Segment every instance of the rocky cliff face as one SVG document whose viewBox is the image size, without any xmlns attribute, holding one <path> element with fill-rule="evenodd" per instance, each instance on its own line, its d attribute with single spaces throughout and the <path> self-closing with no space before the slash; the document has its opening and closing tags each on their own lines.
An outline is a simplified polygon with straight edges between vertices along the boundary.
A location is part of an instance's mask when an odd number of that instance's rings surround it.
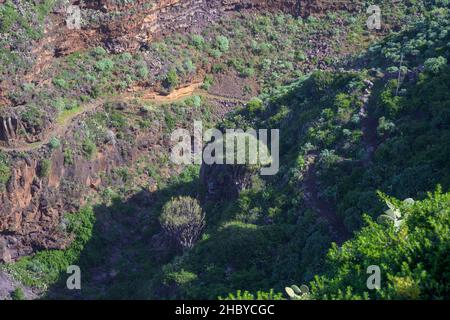
<svg viewBox="0 0 450 320">
<path fill-rule="evenodd" d="M 27 153 L 14 152 L 10 153 L 11 176 L 4 190 L 0 190 L 0 262 L 13 260 L 20 256 L 27 255 L 39 249 L 55 249 L 64 248 L 72 239 L 65 233 L 63 217 L 64 213 L 76 211 L 85 201 L 85 197 L 94 193 L 105 183 L 101 178 L 109 175 L 114 168 L 132 165 L 137 158 L 151 149 L 163 148 L 163 134 L 160 128 L 155 128 L 145 133 L 136 133 L 133 147 L 118 139 L 113 139 L 99 148 L 95 158 L 90 160 L 81 154 L 75 154 L 70 164 L 65 163 L 65 158 L 62 148 L 51 150 L 46 146 Z M 69 133 L 79 131 L 82 119 L 78 120 L 67 131 L 66 143 L 76 145 Z M 44 177 L 41 172 L 44 159 L 48 159 L 51 163 L 49 171 Z"/>
</svg>

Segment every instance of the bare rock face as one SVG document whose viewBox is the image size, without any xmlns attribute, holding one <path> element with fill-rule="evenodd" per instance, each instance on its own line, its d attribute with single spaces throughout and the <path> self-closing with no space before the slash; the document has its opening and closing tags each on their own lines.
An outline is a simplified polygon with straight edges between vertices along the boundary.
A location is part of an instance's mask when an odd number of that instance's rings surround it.
<svg viewBox="0 0 450 320">
<path fill-rule="evenodd" d="M 0 194 L 0 242 L 3 242 L 4 252 L 8 252 L 12 259 L 31 253 L 34 248 L 55 248 L 59 247 L 58 243 L 65 241 L 63 239 L 59 240 L 57 235 L 52 231 L 52 227 L 59 222 L 60 214 L 56 207 L 51 209 L 50 205 L 55 199 L 50 190 L 46 189 L 42 180 L 38 178 L 37 172 L 38 168 L 38 161 L 31 158 L 18 160 L 12 167 L 11 177 L 7 186 L 7 191 Z M 40 236 L 43 232 L 47 233 L 44 238 Z"/>
<path fill-rule="evenodd" d="M 38 249 L 55 249 L 64 248 L 71 241 L 58 227 L 63 214 L 76 208 L 71 202 L 82 204 L 83 193 L 89 186 L 92 179 L 105 168 L 101 160 L 96 160 L 93 164 L 89 164 L 79 158 L 75 168 L 65 168 L 62 152 L 55 152 L 51 158 L 52 168 L 49 176 L 41 179 L 38 174 L 39 164 L 39 155 L 31 155 L 24 159 L 19 159 L 12 165 L 12 172 L 5 192 L 0 193 L 0 239 L 4 244 L 4 252 L 8 252 L 12 259 L 28 254 Z"/>
<path fill-rule="evenodd" d="M 255 173 L 254 171 L 244 165 L 217 165 L 219 164 L 210 165 L 202 164 L 200 172 L 200 180 L 202 187 L 202 199 L 206 201 L 217 201 L 232 200 L 236 199 L 241 191 L 251 188 L 252 184 L 252 177 Z"/>
</svg>

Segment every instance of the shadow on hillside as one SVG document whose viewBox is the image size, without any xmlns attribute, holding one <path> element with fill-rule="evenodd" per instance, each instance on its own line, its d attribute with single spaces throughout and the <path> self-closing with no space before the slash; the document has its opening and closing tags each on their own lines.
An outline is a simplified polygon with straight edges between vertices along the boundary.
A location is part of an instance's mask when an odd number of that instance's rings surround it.
<svg viewBox="0 0 450 320">
<path fill-rule="evenodd" d="M 43 299 L 145 299 L 151 297 L 149 278 L 149 274 L 157 274 L 163 265 L 170 261 L 173 256 L 178 253 L 176 248 L 160 236 L 160 229 L 158 218 L 161 208 L 168 199 L 181 195 L 191 195 L 196 189 L 197 180 L 189 183 L 179 183 L 153 193 L 143 190 L 124 201 L 119 199 L 113 200 L 110 205 L 98 205 L 93 208 L 96 219 L 93 229 L 91 238 L 85 246 L 79 258 L 73 265 L 79 266 L 81 270 L 81 290 L 67 290 L 66 281 L 70 275 L 62 271 L 57 282 L 50 287 Z"/>
</svg>

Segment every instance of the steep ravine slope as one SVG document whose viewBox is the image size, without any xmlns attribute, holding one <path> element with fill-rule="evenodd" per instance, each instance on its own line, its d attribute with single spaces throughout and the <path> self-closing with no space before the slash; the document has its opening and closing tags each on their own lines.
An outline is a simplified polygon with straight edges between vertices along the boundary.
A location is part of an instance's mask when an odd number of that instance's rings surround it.
<svg viewBox="0 0 450 320">
<path fill-rule="evenodd" d="M 409 61 L 401 85 L 395 88 L 398 42 L 371 48 L 367 55 L 351 60 L 353 71 L 332 72 L 339 61 L 326 59 L 334 55 L 336 43 L 347 49 L 352 48 L 350 43 L 374 40 L 354 31 L 348 38 L 329 35 L 330 43 L 321 43 L 320 26 L 336 25 L 345 30 L 348 16 L 298 20 L 286 15 L 261 15 L 248 30 L 257 34 L 269 34 L 261 43 L 250 43 L 240 52 L 251 51 L 253 55 L 244 54 L 244 63 L 229 52 L 237 49 L 239 24 L 228 24 L 226 32 L 198 37 L 166 36 L 167 42 L 155 42 L 156 51 L 146 50 L 150 40 L 167 30 L 201 28 L 200 16 L 214 11 L 216 2 L 228 15 L 236 10 L 281 9 L 298 14 L 309 5 L 315 13 L 322 13 L 326 5 L 298 1 L 198 1 L 188 8 L 175 1 L 162 1 L 145 11 L 156 13 L 142 47 L 140 42 L 142 22 L 140 14 L 128 26 L 126 17 L 107 24 L 100 18 L 100 27 L 91 38 L 86 38 L 75 51 L 59 50 L 55 65 L 41 68 L 18 94 L 8 95 L 13 103 L 1 120 L 3 142 L 0 164 L 11 168 L 1 178 L 0 258 L 6 261 L 39 252 L 5 268 L 25 284 L 47 291 L 48 297 L 105 298 L 214 298 L 237 289 L 266 289 L 309 280 L 321 270 L 324 254 L 333 240 L 340 244 L 361 227 L 363 211 L 375 217 L 383 208 L 376 196 L 377 188 L 399 197 L 421 197 L 438 183 L 448 188 L 447 168 L 444 162 L 446 141 L 446 126 L 438 120 L 442 114 L 438 99 L 433 110 L 421 110 L 422 101 L 415 99 L 425 84 L 417 81 L 426 60 Z M 187 194 L 201 198 L 211 185 L 221 180 L 221 171 L 203 178 L 192 167 L 179 176 L 182 168 L 168 164 L 169 134 L 176 127 L 190 127 L 194 118 L 215 124 L 227 113 L 262 91 L 266 93 L 229 117 L 222 126 L 284 127 L 282 143 L 284 165 L 278 177 L 265 180 L 255 179 L 250 186 L 226 200 L 206 203 L 208 229 L 194 250 L 184 255 L 161 235 L 157 219 L 163 202 L 178 194 Z M 282 47 L 284 27 L 297 28 L 299 37 L 314 29 L 312 45 L 304 48 L 295 43 L 292 61 L 268 61 L 270 56 L 258 59 L 258 54 Z M 423 128 L 421 143 L 428 142 L 431 161 L 424 163 L 422 155 L 410 150 L 412 159 L 420 160 L 419 166 L 392 156 L 416 127 Z M 86 272 L 86 291 L 74 294 L 64 291 L 64 263 L 81 264 Z M 187 84 L 203 82 L 204 89 L 166 105 L 145 98 L 173 93 Z M 173 57 L 166 52 L 182 52 L 195 49 L 202 64 L 193 65 L 181 55 L 181 68 L 166 63 Z M 449 52 L 445 48 L 446 35 L 430 35 L 436 43 L 424 58 L 436 58 Z M 107 15 L 119 9 L 111 1 L 94 1 L 89 7 Z M 58 88 L 58 106 L 50 105 L 52 99 L 40 100 L 46 91 L 46 81 Z M 424 116 L 441 131 L 437 133 L 422 123 L 411 129 L 404 124 Z M 434 83 L 447 84 L 445 74 L 430 75 L 428 70 L 421 75 Z M 408 190 L 408 180 L 413 172 L 421 172 L 421 179 Z M 301 75 L 291 86 L 277 86 L 276 78 L 287 74 L 284 84 Z M 145 64 L 135 52 L 147 53 L 154 64 Z M 24 126 L 13 115 L 18 109 L 28 122 Z M 73 215 L 83 204 L 99 204 L 92 210 L 84 209 Z M 26 110 L 45 110 L 37 120 Z M 63 71 L 65 77 L 47 77 L 58 68 Z M 390 173 L 383 165 L 385 155 L 391 162 Z M 206 89 L 212 76 L 216 80 L 211 90 Z M 301 72 L 324 69 L 306 77 Z M 415 106 L 411 113 L 405 106 L 412 100 Z M 386 62 L 370 61 L 385 54 Z M 359 70 L 361 63 L 371 63 L 367 70 Z M 145 1 L 135 1 L 132 5 L 143 5 Z M 151 55 L 162 51 L 162 58 Z M 364 17 L 356 22 L 364 26 Z M 166 183 L 174 175 L 175 183 Z M 404 117 L 398 110 L 408 111 Z M 236 255 L 241 249 L 247 254 Z M 170 79 L 178 80 L 167 86 Z"/>
</svg>

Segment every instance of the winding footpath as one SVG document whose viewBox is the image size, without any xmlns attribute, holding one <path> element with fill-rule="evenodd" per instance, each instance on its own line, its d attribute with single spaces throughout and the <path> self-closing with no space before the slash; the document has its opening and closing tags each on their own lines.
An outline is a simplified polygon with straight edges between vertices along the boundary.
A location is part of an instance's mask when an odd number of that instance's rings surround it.
<svg viewBox="0 0 450 320">
<path fill-rule="evenodd" d="M 52 130 L 49 130 L 41 140 L 36 142 L 17 146 L 0 146 L 0 151 L 11 152 L 26 152 L 38 149 L 44 145 L 48 144 L 53 137 L 62 137 L 73 122 L 73 120 L 79 116 L 91 111 L 93 111 L 103 104 L 106 100 L 102 98 L 86 104 L 77 112 L 72 113 L 68 116 L 63 119 L 60 123 L 56 122 Z"/>
</svg>

